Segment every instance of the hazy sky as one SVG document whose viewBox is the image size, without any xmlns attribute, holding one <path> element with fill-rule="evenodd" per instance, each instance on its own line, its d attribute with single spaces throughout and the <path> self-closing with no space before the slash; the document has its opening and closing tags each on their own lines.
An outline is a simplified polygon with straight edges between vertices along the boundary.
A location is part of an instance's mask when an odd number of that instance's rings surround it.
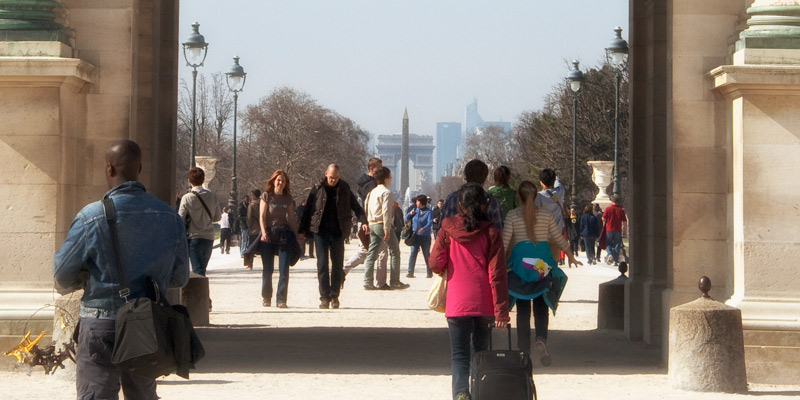
<svg viewBox="0 0 800 400">
<path fill-rule="evenodd" d="M 239 100 L 241 109 L 267 95 L 276 87 L 287 86 L 304 91 L 324 106 L 352 119 L 364 129 L 377 134 L 400 133 L 404 106 L 408 108 L 411 133 L 435 135 L 435 122 L 452 121 L 464 123 L 464 108 L 474 97 L 478 99 L 479 111 L 484 120 L 514 121 L 521 112 L 541 107 L 544 97 L 568 72 L 567 60 L 578 59 L 584 69 L 598 65 L 604 56 L 604 49 L 613 38 L 613 27 L 623 27 L 623 38 L 628 39 L 628 0 L 560 0 L 554 1 L 508 0 L 407 0 L 403 1 L 357 0 L 183 0 L 180 12 L 180 41 L 184 41 L 191 31 L 191 23 L 197 20 L 209 46 L 207 61 L 198 71 L 207 75 L 228 70 L 235 54 L 249 76 Z M 181 63 L 179 69 L 181 78 L 191 81 L 190 68 Z"/>
</svg>

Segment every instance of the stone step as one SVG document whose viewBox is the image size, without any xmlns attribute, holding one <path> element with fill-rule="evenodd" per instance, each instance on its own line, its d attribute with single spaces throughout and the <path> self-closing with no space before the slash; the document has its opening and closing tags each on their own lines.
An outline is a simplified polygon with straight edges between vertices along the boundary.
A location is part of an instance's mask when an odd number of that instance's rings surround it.
<svg viewBox="0 0 800 400">
<path fill-rule="evenodd" d="M 744 330 L 744 342 L 745 346 L 768 346 L 791 347 L 800 347 L 800 331 L 777 331 L 755 330 Z"/>
</svg>

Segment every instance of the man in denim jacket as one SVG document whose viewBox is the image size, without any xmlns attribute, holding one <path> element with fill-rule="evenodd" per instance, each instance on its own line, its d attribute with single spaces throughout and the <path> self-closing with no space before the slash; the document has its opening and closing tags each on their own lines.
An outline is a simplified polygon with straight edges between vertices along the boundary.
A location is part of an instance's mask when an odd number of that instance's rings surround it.
<svg viewBox="0 0 800 400">
<path fill-rule="evenodd" d="M 77 355 L 77 399 L 117 399 L 121 385 L 127 399 L 157 399 L 155 380 L 124 373 L 111 364 L 111 355 L 114 344 L 116 310 L 126 301 L 117 294 L 120 288 L 108 223 L 105 219 L 102 201 L 88 204 L 79 212 L 71 225 L 66 239 L 55 256 L 53 273 L 58 291 L 63 294 L 82 288 L 84 292 L 81 302 Z M 188 253 L 183 224 L 177 213 L 167 204 L 147 194 L 143 185 L 137 181 L 141 168 L 141 150 L 135 142 L 127 140 L 114 143 L 105 154 L 105 175 L 109 190 L 104 197 L 113 199 L 117 215 L 116 223 L 119 237 L 120 253 L 132 298 L 145 296 L 145 277 L 151 277 L 157 283 L 162 296 L 166 296 L 167 288 L 184 286 L 188 279 Z"/>
</svg>

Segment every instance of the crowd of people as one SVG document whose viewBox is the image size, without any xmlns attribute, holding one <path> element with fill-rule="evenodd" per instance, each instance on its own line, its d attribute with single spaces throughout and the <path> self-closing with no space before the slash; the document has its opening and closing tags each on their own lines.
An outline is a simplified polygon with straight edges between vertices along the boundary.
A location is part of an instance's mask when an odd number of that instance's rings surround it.
<svg viewBox="0 0 800 400">
<path fill-rule="evenodd" d="M 186 176 L 191 189 L 180 198 L 177 212 L 147 194 L 137 177 L 141 169 L 141 150 L 134 141 L 115 142 L 106 153 L 106 177 L 109 189 L 105 197 L 113 200 L 118 211 L 117 224 L 124 247 L 114 250 L 105 236 L 108 231 L 100 202 L 90 204 L 77 215 L 55 258 L 53 275 L 62 294 L 80 288 L 86 290 L 81 302 L 77 357 L 79 398 L 110 397 L 121 388 L 134 398 L 155 399 L 155 382 L 120 371 L 109 363 L 113 339 L 115 311 L 123 300 L 111 294 L 120 281 L 103 269 L 117 250 L 133 262 L 125 265 L 132 297 L 144 296 L 143 276 L 152 277 L 164 297 L 167 287 L 185 286 L 190 272 L 205 276 L 215 237 L 215 222 L 220 226 L 220 252 L 229 254 L 232 240 L 237 233 L 244 268 L 253 269 L 254 255 L 260 255 L 262 267 L 261 306 L 272 307 L 287 308 L 291 265 L 305 256 L 305 246 L 316 260 L 320 309 L 340 308 L 340 294 L 347 275 L 359 264 L 364 263 L 363 290 L 403 290 L 410 286 L 400 280 L 400 240 L 410 247 L 406 279 L 415 278 L 417 257 L 421 251 L 428 279 L 439 273 L 447 283 L 446 317 L 451 341 L 453 398 L 459 400 L 469 399 L 470 354 L 486 349 L 492 326 L 505 329 L 510 320 L 509 311 L 516 306 L 517 348 L 536 355 L 545 367 L 553 362 L 547 347 L 549 314 L 556 311 L 568 277 L 558 265 L 581 266 L 575 256 L 582 244 L 590 265 L 600 260 L 599 248 L 606 248 L 613 262 L 619 262 L 627 221 L 619 196 L 612 196 L 613 204 L 601 211 L 598 205 L 564 209 L 564 190 L 554 170 L 544 169 L 538 174 L 538 185 L 526 180 L 511 188 L 512 170 L 502 165 L 493 170 L 494 186 L 483 190 L 490 170 L 484 162 L 472 159 L 464 166 L 464 184 L 431 207 L 431 198 L 421 193 L 403 211 L 391 192 L 392 172 L 377 158 L 369 159 L 367 172 L 358 179 L 355 193 L 343 178 L 338 164 L 330 164 L 317 184 L 298 205 L 291 191 L 290 176 L 280 168 L 272 173 L 263 190 L 254 189 L 234 208 L 220 207 L 215 194 L 204 187 L 205 173 L 201 168 L 191 168 Z M 357 249 L 345 263 L 345 243 L 355 231 Z M 278 273 L 277 289 L 272 288 L 276 256 Z M 534 320 L 534 340 L 531 344 L 530 317 Z M 105 343 L 102 348 L 88 346 L 89 342 Z"/>
</svg>

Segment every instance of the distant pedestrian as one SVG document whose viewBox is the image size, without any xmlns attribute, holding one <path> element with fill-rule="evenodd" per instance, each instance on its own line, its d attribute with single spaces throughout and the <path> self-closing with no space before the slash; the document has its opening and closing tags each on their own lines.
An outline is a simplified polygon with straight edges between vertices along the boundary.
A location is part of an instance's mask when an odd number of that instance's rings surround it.
<svg viewBox="0 0 800 400">
<path fill-rule="evenodd" d="M 260 251 L 263 269 L 262 274 L 262 306 L 270 307 L 273 290 L 272 277 L 274 269 L 274 256 L 278 256 L 279 279 L 276 296 L 276 303 L 278 308 L 287 308 L 290 259 L 292 250 L 297 237 L 298 226 L 295 217 L 295 202 L 291 196 L 289 178 L 285 171 L 278 169 L 272 174 L 260 199 L 259 212 L 260 240 Z"/>
<path fill-rule="evenodd" d="M 431 229 L 433 233 L 434 239 L 437 237 L 439 229 L 441 228 L 442 212 L 442 208 L 444 203 L 444 199 L 439 199 L 436 205 L 432 210 L 432 215 L 433 219 Z"/>
<path fill-rule="evenodd" d="M 533 311 L 536 338 L 535 349 L 543 366 L 550 365 L 551 358 L 546 346 L 548 337 L 549 307 L 555 313 L 561 295 L 567 280 L 566 276 L 557 265 L 550 247 L 553 243 L 565 252 L 570 264 L 581 265 L 575 258 L 550 212 L 535 205 L 538 196 L 535 185 L 529 181 L 523 181 L 518 188 L 517 208 L 509 212 L 503 228 L 503 240 L 508 261 L 508 285 L 510 299 L 517 307 L 517 319 L 518 349 L 530 353 L 531 348 L 530 331 L 530 318 Z"/>
<path fill-rule="evenodd" d="M 613 259 L 615 265 L 618 265 L 620 252 L 622 245 L 622 238 L 627 230 L 627 218 L 624 210 L 621 206 L 621 197 L 615 194 L 611 196 L 612 203 L 604 210 L 602 218 L 604 225 L 606 240 L 606 248 L 608 253 Z"/>
<path fill-rule="evenodd" d="M 492 323 L 496 328 L 505 328 L 509 322 L 508 284 L 503 254 L 503 242 L 500 230 L 491 223 L 486 213 L 488 196 L 479 184 L 469 182 L 456 192 L 459 213 L 444 219 L 430 257 L 430 265 L 433 272 L 445 275 L 447 282 L 447 296 L 445 316 L 448 323 L 451 346 L 452 388 L 453 399 L 460 400 L 470 399 L 469 390 L 470 361 L 472 354 L 488 349 Z"/>
<path fill-rule="evenodd" d="M 182 197 L 178 212 L 188 228 L 188 239 L 189 255 L 193 272 L 200 275 L 205 276 L 208 263 L 210 259 L 215 235 L 213 223 L 220 220 L 221 216 L 220 209 L 215 194 L 202 186 L 205 179 L 205 173 L 201 168 L 193 167 L 187 172 L 187 179 L 192 187 L 190 191 Z"/>
<path fill-rule="evenodd" d="M 488 176 L 488 167 L 482 160 L 474 159 L 466 163 L 463 171 L 466 184 L 473 183 L 483 186 Z M 489 196 L 487 201 L 488 203 L 485 213 L 497 229 L 502 229 L 503 223 L 503 219 L 500 204 L 494 197 Z M 448 195 L 442 208 L 442 219 L 457 215 L 461 212 L 458 208 L 457 190 Z"/>
<path fill-rule="evenodd" d="M 593 208 L 593 213 L 596 218 L 598 226 L 597 230 L 598 234 L 598 238 L 596 248 L 595 256 L 595 260 L 602 260 L 601 253 L 603 249 L 601 247 L 601 243 L 600 236 L 604 234 L 603 229 L 604 225 L 602 219 L 603 211 L 598 203 L 594 203 Z"/>
<path fill-rule="evenodd" d="M 121 283 L 115 268 L 123 268 L 131 299 L 147 296 L 146 277 L 156 282 L 160 297 L 165 298 L 169 287 L 183 287 L 189 276 L 187 243 L 181 218 L 169 205 L 148 194 L 138 179 L 142 166 L 140 148 L 134 141 L 124 140 L 112 144 L 106 152 L 104 174 L 109 190 L 103 197 L 113 202 L 116 213 L 115 225 L 119 238 L 119 249 L 114 249 L 105 217 L 103 203 L 99 201 L 89 204 L 77 214 L 70 227 L 65 240 L 54 256 L 53 274 L 58 292 L 64 294 L 83 288 L 77 331 L 76 378 L 77 399 L 117 399 L 121 386 L 126 398 L 141 400 L 157 400 L 155 379 L 141 377 L 116 367 L 111 362 L 115 339 L 115 322 L 117 309 L 123 306 L 126 300 L 117 294 Z M 124 261 L 122 266 L 115 266 L 115 251 L 119 251 L 118 257 Z M 10 387 L 3 392 L 9 393 Z"/>
<path fill-rule="evenodd" d="M 310 237 L 306 236 L 304 240 L 300 244 L 302 252 L 301 259 L 309 258 L 314 258 L 314 251 L 313 236 Z M 304 199 L 295 209 L 295 217 L 297 222 L 297 226 L 299 226 L 302 220 L 303 214 L 306 209 L 306 200 Z M 305 250 L 308 249 L 308 252 Z"/>
<path fill-rule="evenodd" d="M 576 257 L 579 255 L 580 244 L 580 216 L 578 213 L 576 205 L 570 207 L 569 215 L 567 227 L 567 238 L 569 242 L 570 249 Z"/>
<path fill-rule="evenodd" d="M 231 224 L 230 220 L 231 220 L 228 207 L 223 207 L 219 223 L 220 227 L 220 242 L 219 246 L 222 254 L 229 254 L 230 247 L 231 243 L 232 233 Z"/>
<path fill-rule="evenodd" d="M 363 224 L 367 222 L 363 209 L 358 203 L 347 182 L 340 179 L 340 167 L 335 164 L 330 164 L 325 172 L 325 176 L 320 183 L 314 186 L 308 196 L 306 210 L 298 231 L 303 234 L 314 233 L 317 259 L 317 271 L 319 283 L 320 309 L 336 308 L 340 306 L 339 295 L 344 275 L 343 269 L 344 245 L 344 238 L 350 233 L 351 219 L 351 213 L 355 213 L 359 221 Z M 368 226 L 363 226 L 365 233 L 369 231 Z"/>
<path fill-rule="evenodd" d="M 368 170 L 358 179 L 357 183 L 358 187 L 357 192 L 362 205 L 365 209 L 366 215 L 366 197 L 378 184 L 374 176 L 377 171 L 383 168 L 381 159 L 373 157 L 368 160 Z M 388 247 L 386 242 L 381 242 L 377 259 L 378 263 L 374 270 L 375 285 L 369 278 L 369 285 L 363 286 L 368 290 L 372 290 L 372 288 L 386 290 L 391 289 L 387 283 L 387 273 Z M 354 267 L 366 262 L 369 251 L 369 235 L 366 235 L 366 246 L 360 239 L 357 244 L 357 250 L 348 259 L 343 268 L 345 277 Z M 365 281 L 367 276 L 371 277 L 373 273 L 368 274 L 365 270 Z M 359 229 L 355 224 L 354 228 Z"/>
<path fill-rule="evenodd" d="M 409 285 L 400 282 L 400 253 L 398 241 L 392 230 L 394 214 L 394 200 L 393 193 L 386 187 L 391 184 L 392 179 L 390 170 L 384 166 L 374 172 L 374 177 L 378 185 L 367 194 L 364 202 L 367 215 L 367 220 L 369 224 L 370 240 L 368 252 L 365 262 L 364 286 L 365 290 L 407 289 Z M 373 270 L 375 262 L 384 246 L 388 247 L 389 259 L 388 265 L 389 271 L 389 285 L 383 284 L 377 287 L 373 286 Z"/>
<path fill-rule="evenodd" d="M 251 191 L 251 200 L 248 205 L 246 217 L 246 222 L 248 229 L 248 247 L 245 251 L 244 258 L 244 267 L 249 270 L 253 268 L 254 255 L 258 252 L 260 246 L 257 244 L 260 239 L 261 230 L 259 217 L 260 207 L 260 198 L 262 194 L 261 189 L 255 189 Z"/>
<path fill-rule="evenodd" d="M 564 209 L 565 193 L 565 189 L 554 170 L 547 168 L 540 171 L 539 175 L 539 179 L 542 189 L 535 198 L 537 208 L 543 209 L 549 212 L 554 220 L 563 237 L 567 238 L 566 221 L 569 215 Z M 558 251 L 559 247 L 555 241 L 551 241 L 550 247 L 553 252 L 553 257 L 559 264 L 563 265 L 563 258 L 564 254 Z"/>
<path fill-rule="evenodd" d="M 247 223 L 247 208 L 250 202 L 250 198 L 249 195 L 244 195 L 242 203 L 241 201 L 237 207 L 237 219 L 238 227 L 240 234 L 240 254 L 242 258 L 249 245 L 249 235 Z"/>
<path fill-rule="evenodd" d="M 508 212 L 516 207 L 516 191 L 509 186 L 509 181 L 511 177 L 511 170 L 507 167 L 502 165 L 496 168 L 495 168 L 492 174 L 494 183 L 494 185 L 487 190 L 487 193 L 494 197 L 499 202 L 502 217 L 504 221 Z"/>
<path fill-rule="evenodd" d="M 416 197 L 416 207 L 409 212 L 406 216 L 406 221 L 412 221 L 412 229 L 414 236 L 409 257 L 407 277 L 414 278 L 415 266 L 418 253 L 422 251 L 424 260 L 426 265 L 426 276 L 431 279 L 432 273 L 429 266 L 429 260 L 431 241 L 432 212 L 427 206 L 428 199 L 424 194 Z"/>
<path fill-rule="evenodd" d="M 592 211 L 592 207 L 587 205 L 584 209 L 583 214 L 580 218 L 579 229 L 580 234 L 585 244 L 586 254 L 589 264 L 592 265 L 596 264 L 595 247 L 595 242 L 600 232 L 596 217 L 595 216 Z"/>
</svg>

